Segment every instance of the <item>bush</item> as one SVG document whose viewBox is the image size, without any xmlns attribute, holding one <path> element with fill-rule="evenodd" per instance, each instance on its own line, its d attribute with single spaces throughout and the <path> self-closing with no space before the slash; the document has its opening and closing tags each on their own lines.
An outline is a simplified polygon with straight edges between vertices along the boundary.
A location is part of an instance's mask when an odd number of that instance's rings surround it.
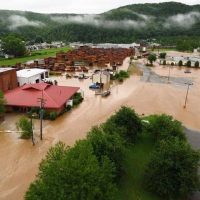
<svg viewBox="0 0 200 200">
<path fill-rule="evenodd" d="M 115 125 L 113 124 L 106 124 L 106 127 L 105 125 L 100 127 L 94 127 L 89 133 L 87 138 L 89 142 L 91 142 L 94 152 L 100 163 L 104 156 L 107 156 L 114 164 L 116 169 L 118 181 L 122 173 L 123 169 L 122 165 L 124 156 L 124 141 L 117 132 L 110 134 L 111 133 L 108 129 L 108 126 L 110 126 L 109 129 L 116 130 Z"/>
<path fill-rule="evenodd" d="M 178 66 L 181 66 L 179 67 L 183 66 L 183 61 L 181 59 L 178 64 Z"/>
<path fill-rule="evenodd" d="M 50 120 L 55 120 L 57 117 L 57 113 L 55 112 L 50 112 L 49 117 Z"/>
<path fill-rule="evenodd" d="M 186 64 L 187 67 L 191 67 L 191 61 L 189 59 Z"/>
<path fill-rule="evenodd" d="M 102 157 L 101 164 L 98 160 L 94 154 L 92 146 L 89 142 L 85 141 L 79 141 L 73 148 L 69 149 L 62 143 L 59 143 L 54 147 L 50 149 L 46 157 L 42 162 L 39 169 L 39 173 L 35 182 L 31 184 L 25 196 L 26 200 L 50 200 L 80 199 L 85 199 L 92 200 L 96 199 L 101 200 L 107 199 L 108 200 L 115 200 L 114 196 L 116 191 L 116 186 L 113 182 L 114 175 L 115 169 L 111 161 L 106 157 Z"/>
<path fill-rule="evenodd" d="M 127 71 L 121 70 L 119 72 L 115 74 L 114 79 L 120 81 L 118 82 L 123 82 L 124 79 L 129 78 L 129 75 Z"/>
<path fill-rule="evenodd" d="M 186 138 L 183 129 L 182 125 L 179 121 L 175 120 L 170 116 L 163 114 L 161 115 L 153 115 L 147 118 L 149 119 L 150 124 L 148 127 L 148 132 L 153 135 L 153 136 L 156 142 L 157 141 L 164 140 L 173 138 L 175 137 L 181 140 L 186 141 Z"/>
<path fill-rule="evenodd" d="M 159 56 L 161 59 L 165 59 L 167 54 L 164 52 L 162 53 L 160 53 Z"/>
<path fill-rule="evenodd" d="M 33 132 L 32 127 L 31 121 L 27 118 L 25 117 L 21 117 L 19 121 L 16 123 L 17 129 L 22 131 L 20 134 L 22 139 L 29 139 L 32 135 Z"/>
<path fill-rule="evenodd" d="M 73 105 L 76 106 L 80 104 L 83 100 L 83 98 L 81 94 L 82 93 L 76 93 L 73 98 Z"/>
<path fill-rule="evenodd" d="M 198 68 L 199 66 L 199 61 L 196 61 L 195 64 L 195 68 Z"/>
<path fill-rule="evenodd" d="M 162 140 L 157 148 L 154 152 L 151 159 L 150 163 L 148 165 L 145 176 L 145 185 L 148 190 L 158 195 L 164 199 L 185 199 L 188 195 L 197 190 L 199 185 L 198 169 L 200 158 L 200 154 L 192 149 L 187 143 L 180 140 L 176 138 L 174 139 L 166 141 Z"/>
<path fill-rule="evenodd" d="M 136 113 L 135 112 L 135 111 L 130 108 L 126 107 L 123 106 L 119 111 L 108 120 L 108 123 L 112 123 L 120 130 L 119 132 L 121 135 L 127 142 L 132 143 L 134 142 L 137 137 L 138 134 L 141 133 L 142 129 L 142 124 L 140 119 Z"/>
</svg>

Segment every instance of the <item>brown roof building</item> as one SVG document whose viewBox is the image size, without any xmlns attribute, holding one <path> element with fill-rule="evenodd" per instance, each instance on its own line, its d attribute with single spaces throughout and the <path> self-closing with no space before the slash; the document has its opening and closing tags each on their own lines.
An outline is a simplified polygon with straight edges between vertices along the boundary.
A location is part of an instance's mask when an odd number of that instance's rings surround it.
<svg viewBox="0 0 200 200">
<path fill-rule="evenodd" d="M 0 68 L 0 90 L 4 92 L 8 91 L 9 90 L 15 89 L 18 85 L 17 84 L 17 80 L 16 69 L 10 68 Z"/>
</svg>

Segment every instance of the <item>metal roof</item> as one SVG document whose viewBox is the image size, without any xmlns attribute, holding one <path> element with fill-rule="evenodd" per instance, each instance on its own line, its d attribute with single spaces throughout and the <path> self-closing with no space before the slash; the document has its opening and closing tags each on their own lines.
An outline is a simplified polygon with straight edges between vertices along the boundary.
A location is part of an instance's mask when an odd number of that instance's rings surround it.
<svg viewBox="0 0 200 200">
<path fill-rule="evenodd" d="M 17 71 L 17 77 L 29 78 L 36 75 L 41 74 L 45 72 L 47 72 L 50 70 L 44 69 L 32 68 L 34 69 L 25 69 Z"/>
</svg>

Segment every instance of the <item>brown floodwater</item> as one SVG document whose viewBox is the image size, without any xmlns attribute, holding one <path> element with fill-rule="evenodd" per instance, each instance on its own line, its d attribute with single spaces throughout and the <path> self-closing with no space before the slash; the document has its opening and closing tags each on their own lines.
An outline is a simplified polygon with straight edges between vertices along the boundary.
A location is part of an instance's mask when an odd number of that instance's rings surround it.
<svg viewBox="0 0 200 200">
<path fill-rule="evenodd" d="M 15 132 L 16 128 L 15 125 L 20 116 L 19 114 L 7 114 L 5 120 L 1 126 L 1 131 L 6 130 L 13 130 L 14 132 L 6 133 L 5 131 L 0 133 L 0 200 L 22 200 L 25 192 L 30 184 L 34 179 L 38 171 L 38 165 L 50 147 L 57 143 L 58 141 L 62 141 L 71 146 L 78 140 L 86 137 L 87 133 L 93 125 L 97 125 L 103 122 L 123 105 L 128 105 L 135 109 L 137 113 L 147 115 L 157 113 L 166 113 L 173 116 L 187 126 L 194 129 L 200 130 L 200 108 L 199 104 L 200 96 L 200 71 L 193 71 L 190 75 L 194 78 L 194 83 L 189 92 L 187 108 L 183 108 L 186 91 L 186 87 L 169 84 L 146 83 L 141 81 L 139 76 L 132 76 L 121 84 L 115 84 L 111 86 L 111 95 L 105 98 L 94 94 L 94 91 L 87 89 L 91 83 L 91 79 L 82 80 L 74 79 L 66 79 L 65 76 L 51 78 L 57 80 L 59 85 L 79 86 L 84 92 L 84 102 L 76 108 L 60 117 L 54 121 L 44 121 L 44 141 L 39 141 L 39 124 L 38 120 L 34 120 L 36 140 L 36 144 L 33 148 L 31 141 L 25 141 L 18 138 L 18 133 Z M 152 69 L 160 75 L 165 75 L 168 71 L 167 67 L 163 68 L 158 66 Z M 173 76 L 188 76 L 187 74 L 183 73 L 183 69 L 178 69 L 171 72 Z M 126 59 L 123 69 L 127 68 L 129 60 Z"/>
</svg>

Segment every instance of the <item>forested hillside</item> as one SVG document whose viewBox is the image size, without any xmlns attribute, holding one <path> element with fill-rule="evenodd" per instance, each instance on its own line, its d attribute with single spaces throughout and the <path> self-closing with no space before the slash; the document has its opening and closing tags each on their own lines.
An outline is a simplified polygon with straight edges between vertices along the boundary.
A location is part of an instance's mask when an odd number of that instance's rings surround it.
<svg viewBox="0 0 200 200">
<path fill-rule="evenodd" d="M 30 12 L 14 11 L 8 11 L 0 10 L 0 38 L 11 32 L 17 33 L 26 40 L 35 40 L 39 35 L 46 40 L 61 40 L 69 42 L 73 41 L 92 42 L 100 42 L 129 43 L 137 40 L 144 39 L 155 38 L 162 42 L 164 41 L 169 44 L 184 38 L 186 40 L 193 40 L 198 41 L 200 38 L 200 5 L 191 6 L 179 3 L 169 2 L 170 3 L 150 4 L 135 4 L 122 7 L 97 15 L 87 15 L 65 14 L 42 14 Z"/>
</svg>

